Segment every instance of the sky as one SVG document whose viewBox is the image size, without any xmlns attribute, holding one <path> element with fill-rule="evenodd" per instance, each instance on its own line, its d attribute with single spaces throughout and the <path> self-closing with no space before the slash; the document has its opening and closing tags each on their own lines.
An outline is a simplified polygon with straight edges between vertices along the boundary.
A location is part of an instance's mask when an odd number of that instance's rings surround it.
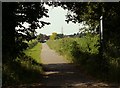
<svg viewBox="0 0 120 88">
<path fill-rule="evenodd" d="M 44 6 L 49 9 L 48 16 L 49 14 L 49 18 L 45 18 L 45 17 L 39 20 L 47 21 L 45 22 L 49 22 L 52 24 L 44 26 L 42 29 L 37 29 L 36 32 L 37 30 L 37 34 L 43 33 L 42 34 L 50 35 L 54 32 L 59 33 L 57 34 L 62 33 L 62 28 L 63 30 L 63 34 L 67 35 L 72 34 L 79 32 L 80 27 L 81 29 L 81 24 L 76 23 L 76 24 L 71 22 L 70 21 L 68 25 L 67 22 L 65 22 L 66 19 L 65 14 L 66 16 L 68 11 L 63 9 L 60 7 L 54 7 Z"/>
</svg>

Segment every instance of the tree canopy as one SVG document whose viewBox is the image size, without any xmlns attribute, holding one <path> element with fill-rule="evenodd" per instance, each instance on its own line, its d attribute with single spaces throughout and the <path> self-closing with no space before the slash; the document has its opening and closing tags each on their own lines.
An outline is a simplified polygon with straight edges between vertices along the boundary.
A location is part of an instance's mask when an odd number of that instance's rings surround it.
<svg viewBox="0 0 120 88">
<path fill-rule="evenodd" d="M 66 16 L 66 22 L 72 21 L 72 22 L 76 23 L 76 22 L 80 23 L 83 22 L 85 24 L 89 25 L 89 30 L 95 30 L 97 28 L 99 31 L 100 21 L 100 17 L 103 16 L 103 23 L 104 33 L 104 37 L 106 42 L 109 41 L 111 41 L 115 43 L 113 44 L 118 44 L 117 46 L 119 45 L 119 41 L 120 27 L 119 23 L 120 17 L 120 2 L 53 2 L 49 3 L 46 3 L 51 6 L 51 5 L 56 6 L 54 7 L 60 6 L 64 9 L 68 9 L 68 12 Z M 116 41 L 117 43 L 114 42 Z"/>
<path fill-rule="evenodd" d="M 47 10 L 44 6 L 44 2 L 42 3 L 41 1 L 40 3 L 36 2 L 12 2 L 10 3 L 3 3 L 2 7 L 3 14 L 2 12 L 3 20 L 3 45 L 4 49 L 3 52 L 7 53 L 11 52 L 12 54 L 12 51 L 14 56 L 14 52 L 16 53 L 18 53 L 14 51 L 21 51 L 25 48 L 27 48 L 24 46 L 28 46 L 22 41 L 26 40 L 28 41 L 36 37 L 35 34 L 35 29 L 37 29 L 37 27 L 41 28 L 47 24 L 47 25 L 50 23 L 39 20 L 44 17 L 49 17 L 47 13 L 48 13 L 48 8 Z M 93 30 L 98 27 L 99 27 L 100 16 L 102 15 L 104 19 L 103 18 L 104 26 L 104 37 L 106 40 L 106 42 L 109 41 L 113 43 L 118 46 L 119 46 L 119 43 L 118 43 L 120 35 L 119 36 L 120 30 L 119 22 L 120 16 L 120 2 L 110 2 L 108 3 L 102 2 L 63 2 L 53 2 L 49 3 L 45 3 L 50 6 L 52 5 L 55 7 L 60 6 L 64 9 L 68 9 L 68 12 L 66 16 L 66 22 L 72 21 L 72 22 L 76 23 L 76 22 L 80 23 L 82 22 L 85 24 L 89 25 L 90 29 L 88 30 Z M 24 27 L 22 24 L 26 22 L 30 24 L 29 28 Z M 20 28 L 16 30 L 15 27 L 20 27 Z M 12 49 L 14 48 L 15 50 Z M 22 49 L 21 47 L 22 45 Z M 113 37 L 110 37 L 111 36 Z M 8 51 L 9 49 L 9 52 Z"/>
<path fill-rule="evenodd" d="M 116 66 L 120 67 L 119 66 L 120 54 L 120 27 L 119 23 L 120 17 L 120 2 L 56 2 L 52 2 L 50 3 L 46 3 L 51 6 L 51 5 L 56 6 L 54 7 L 60 6 L 64 9 L 68 9 L 68 12 L 66 16 L 66 22 L 68 22 L 69 24 L 70 21 L 76 23 L 76 22 L 81 23 L 87 24 L 89 27 L 88 31 L 89 30 L 92 31 L 97 29 L 97 34 L 99 34 L 100 28 L 100 17 L 103 16 L 103 39 L 101 42 L 100 40 L 96 41 L 100 44 L 97 46 L 100 46 L 99 51 L 99 64 L 101 64 L 101 69 L 106 68 L 104 69 L 108 69 L 109 64 L 113 63 L 113 61 L 116 61 Z M 97 57 L 96 59 L 98 59 Z"/>
<path fill-rule="evenodd" d="M 40 29 L 44 26 L 50 24 L 49 22 L 45 22 L 41 20 L 40 19 L 44 17 L 49 17 L 47 13 L 48 13 L 48 8 L 47 10 L 44 6 L 44 3 L 28 2 L 5 2 L 3 3 L 2 4 L 2 16 L 3 20 L 2 18 L 3 28 L 3 57 L 4 59 L 4 56 L 17 56 L 15 55 L 20 54 L 21 51 L 27 47 L 27 44 L 24 42 L 22 42 L 26 40 L 28 41 L 35 38 L 36 37 L 35 34 L 35 28 L 36 30 L 38 26 Z M 25 23 L 25 22 L 29 24 L 30 24 L 28 28 L 27 28 L 21 24 Z M 15 29 L 15 27 L 19 27 L 19 29 Z"/>
</svg>

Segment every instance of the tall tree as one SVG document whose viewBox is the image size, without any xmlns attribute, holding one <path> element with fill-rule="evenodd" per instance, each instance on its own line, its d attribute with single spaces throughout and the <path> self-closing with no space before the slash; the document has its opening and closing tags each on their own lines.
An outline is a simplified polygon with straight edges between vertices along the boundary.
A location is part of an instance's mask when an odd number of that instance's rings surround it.
<svg viewBox="0 0 120 88">
<path fill-rule="evenodd" d="M 64 9 L 68 9 L 68 14 L 66 16 L 66 22 L 72 21 L 72 22 L 76 23 L 76 22 L 80 23 L 83 22 L 85 24 L 89 25 L 89 30 L 95 30 L 97 28 L 99 29 L 100 24 L 99 20 L 100 22 L 100 16 L 103 16 L 103 20 L 104 36 L 106 44 L 108 42 L 114 43 L 117 47 L 120 46 L 119 37 L 120 37 L 120 27 L 119 23 L 120 17 L 120 2 L 56 2 L 58 3 L 54 2 L 50 2 L 52 3 L 47 3 L 48 5 L 52 5 L 56 7 L 56 6 L 60 6 Z"/>
<path fill-rule="evenodd" d="M 19 55 L 22 50 L 28 46 L 22 41 L 26 40 L 28 41 L 34 38 L 35 38 L 34 32 L 35 34 L 35 29 L 37 29 L 37 27 L 41 28 L 47 24 L 47 25 L 50 23 L 39 20 L 40 19 L 44 17 L 50 17 L 46 14 L 48 13 L 48 8 L 47 10 L 44 6 L 44 3 L 30 2 L 5 2 L 3 3 L 2 4 L 2 19 L 3 23 L 2 21 L 3 27 L 3 45 L 2 43 L 3 47 L 3 59 L 4 57 L 3 61 L 6 61 L 9 59 L 6 60 L 5 58 L 6 56 L 10 56 L 15 57 L 13 56 Z M 30 24 L 29 28 L 24 27 L 22 24 L 26 22 Z M 19 27 L 19 29 L 15 29 L 15 27 Z"/>
<path fill-rule="evenodd" d="M 119 23 L 120 17 L 120 2 L 68 2 L 59 2 L 57 3 L 53 2 L 51 3 L 47 3 L 48 5 L 52 5 L 56 7 L 56 6 L 60 6 L 64 9 L 68 9 L 68 14 L 66 16 L 66 22 L 72 21 L 72 22 L 76 23 L 76 22 L 80 23 L 83 22 L 85 24 L 89 25 L 90 28 L 89 29 L 90 31 L 98 29 L 99 30 L 100 30 L 100 17 L 103 16 L 103 42 L 101 44 L 103 48 L 100 47 L 99 50 L 100 52 L 103 51 L 103 53 L 99 53 L 100 56 L 97 58 L 95 58 L 99 61 L 96 61 L 100 64 L 101 72 L 104 71 L 105 73 L 109 71 L 107 70 L 111 68 L 107 67 L 110 65 L 116 67 L 119 73 L 120 62 L 119 64 L 120 58 L 120 27 Z M 118 75 L 115 77 L 117 78 L 120 76 Z M 103 58 L 100 57 L 102 56 Z M 99 33 L 99 31 L 97 32 Z"/>
<path fill-rule="evenodd" d="M 50 37 L 51 40 L 55 40 L 57 37 L 57 33 L 55 32 L 54 31 Z"/>
<path fill-rule="evenodd" d="M 114 19 L 118 18 L 119 20 L 120 9 L 119 11 L 120 7 L 120 2 L 107 2 L 109 3 L 103 2 L 56 2 L 58 3 L 54 2 L 50 2 L 52 3 L 46 3 L 51 6 L 51 5 L 56 6 L 54 7 L 60 6 L 64 9 L 68 9 L 68 12 L 66 16 L 66 20 L 67 22 L 71 21 L 75 23 L 77 22 L 81 23 L 82 21 L 84 24 L 88 24 L 91 28 L 92 29 L 93 29 L 97 26 L 99 25 L 100 16 L 102 16 L 100 15 L 104 16 L 104 25 L 105 29 L 109 29 L 112 23 L 111 22 L 115 23 L 113 22 L 116 21 L 118 23 L 117 21 L 119 21 Z M 114 24 L 117 25 L 118 27 L 118 24 Z"/>
</svg>

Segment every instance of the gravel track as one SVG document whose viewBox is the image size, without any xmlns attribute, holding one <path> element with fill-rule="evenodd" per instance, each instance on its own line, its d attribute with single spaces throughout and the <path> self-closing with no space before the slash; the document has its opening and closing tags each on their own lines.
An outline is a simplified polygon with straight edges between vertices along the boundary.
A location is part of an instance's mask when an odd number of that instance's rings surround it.
<svg viewBox="0 0 120 88">
<path fill-rule="evenodd" d="M 61 56 L 55 52 L 56 51 L 50 49 L 46 43 L 43 43 L 42 46 L 41 56 L 43 65 L 44 72 L 45 71 L 43 75 L 44 76 L 43 83 L 46 87 L 44 88 L 48 87 L 53 88 L 51 87 L 58 88 L 119 88 L 118 86 L 114 85 L 108 85 L 108 84 L 97 81 L 96 81 L 82 73 L 82 71 L 78 70 L 74 64 L 70 63 Z"/>
</svg>

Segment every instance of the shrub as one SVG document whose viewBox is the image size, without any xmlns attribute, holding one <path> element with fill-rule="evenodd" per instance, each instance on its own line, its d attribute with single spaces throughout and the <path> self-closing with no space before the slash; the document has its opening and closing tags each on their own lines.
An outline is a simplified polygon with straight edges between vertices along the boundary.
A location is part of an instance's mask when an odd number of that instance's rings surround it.
<svg viewBox="0 0 120 88">
<path fill-rule="evenodd" d="M 53 49 L 55 50 L 66 58 L 70 61 L 74 63 L 78 64 L 90 74 L 99 78 L 103 80 L 107 80 L 111 81 L 120 82 L 120 54 L 120 50 L 119 46 L 117 46 L 111 43 L 112 42 L 105 43 L 103 55 L 101 57 L 100 50 L 100 44 L 99 35 L 89 34 L 86 35 L 86 36 L 79 38 L 66 38 L 60 39 L 53 41 L 48 41 L 48 45 Z"/>
<path fill-rule="evenodd" d="M 11 85 L 15 86 L 13 85 L 23 84 L 27 84 L 36 82 L 40 82 L 42 77 L 41 72 L 42 74 L 42 65 L 40 64 L 40 60 L 39 55 L 41 51 L 41 45 L 39 42 L 36 46 L 31 49 L 26 50 L 25 53 L 23 53 L 13 61 L 10 62 L 9 60 L 7 63 L 3 63 L 3 67 L 2 72 L 3 72 L 2 76 L 3 80 L 2 79 L 3 86 L 10 86 L 8 85 L 12 86 Z M 30 51 L 33 54 L 29 54 Z M 33 49 L 34 51 L 34 52 L 32 51 Z M 39 76 L 39 80 L 38 78 Z"/>
<path fill-rule="evenodd" d="M 38 43 L 37 39 L 32 39 L 34 40 L 28 41 L 30 42 L 24 41 L 25 42 L 28 44 L 28 48 L 26 49 L 31 49 L 32 48 Z"/>
</svg>

